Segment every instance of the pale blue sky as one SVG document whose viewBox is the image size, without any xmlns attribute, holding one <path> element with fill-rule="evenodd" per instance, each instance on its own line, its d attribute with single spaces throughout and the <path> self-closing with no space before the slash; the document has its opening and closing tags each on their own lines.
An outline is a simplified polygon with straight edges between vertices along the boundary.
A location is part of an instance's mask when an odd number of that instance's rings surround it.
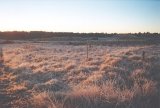
<svg viewBox="0 0 160 108">
<path fill-rule="evenodd" d="M 133 32 L 160 32 L 160 0 L 0 0 L 0 31 L 32 31 L 37 30 L 59 32 L 105 32 L 109 33 L 114 32 L 120 33 Z"/>
</svg>

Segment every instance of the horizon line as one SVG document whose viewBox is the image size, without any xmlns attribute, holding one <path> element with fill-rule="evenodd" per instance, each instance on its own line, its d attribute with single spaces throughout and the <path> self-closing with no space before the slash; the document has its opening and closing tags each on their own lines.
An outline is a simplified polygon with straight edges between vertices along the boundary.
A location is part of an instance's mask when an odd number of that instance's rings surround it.
<svg viewBox="0 0 160 108">
<path fill-rule="evenodd" d="M 0 32 L 46 32 L 59 33 L 98 33 L 111 34 L 115 33 L 118 34 L 130 34 L 143 33 L 141 34 L 145 33 L 149 33 L 153 34 L 156 33 L 160 34 L 160 32 L 139 32 L 141 31 L 137 32 L 78 32 L 66 31 L 68 32 L 64 31 L 52 31 L 38 30 L 32 30 L 34 31 L 30 30 L 29 31 L 25 30 L 3 30 L 1 31 L 0 29 Z"/>
</svg>

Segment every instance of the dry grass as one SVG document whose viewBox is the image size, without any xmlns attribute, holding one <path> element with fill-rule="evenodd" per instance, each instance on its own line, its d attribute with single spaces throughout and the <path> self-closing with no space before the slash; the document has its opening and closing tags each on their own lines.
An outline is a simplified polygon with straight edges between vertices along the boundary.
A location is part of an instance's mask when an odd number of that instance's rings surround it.
<svg viewBox="0 0 160 108">
<path fill-rule="evenodd" d="M 7 84 L 0 88 L 0 92 L 4 90 L 7 95 L 11 95 L 10 103 L 6 101 L 10 107 L 23 108 L 92 108 L 160 108 L 160 76 L 159 72 L 160 68 L 160 57 L 149 52 L 151 50 L 159 53 L 160 46 L 139 46 L 135 47 L 127 46 L 129 47 L 107 46 L 95 46 L 90 50 L 89 55 L 90 60 L 86 60 L 86 46 L 73 46 L 53 45 L 49 44 L 34 44 L 30 45 L 26 44 L 22 44 L 21 46 L 15 44 L 11 46 L 4 46 L 4 62 L 6 67 L 1 68 L 0 71 L 4 71 L 0 77 L 1 84 Z M 144 61 L 141 55 L 142 50 L 148 52 Z"/>
<path fill-rule="evenodd" d="M 38 94 L 36 95 L 37 94 L 33 94 L 32 99 L 31 97 L 30 102 L 34 108 L 57 108 L 54 101 L 52 97 L 53 94 L 45 92 L 42 92 Z"/>
</svg>

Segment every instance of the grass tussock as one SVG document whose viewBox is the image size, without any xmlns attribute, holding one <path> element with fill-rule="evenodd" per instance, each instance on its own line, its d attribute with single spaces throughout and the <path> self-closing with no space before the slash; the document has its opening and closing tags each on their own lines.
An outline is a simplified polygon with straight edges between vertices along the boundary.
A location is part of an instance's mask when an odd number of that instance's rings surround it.
<svg viewBox="0 0 160 108">
<path fill-rule="evenodd" d="M 32 105 L 32 107 L 37 108 L 57 108 L 54 101 L 52 97 L 53 94 L 45 92 L 42 92 L 38 94 L 34 94 L 30 100 L 30 102 Z"/>
</svg>

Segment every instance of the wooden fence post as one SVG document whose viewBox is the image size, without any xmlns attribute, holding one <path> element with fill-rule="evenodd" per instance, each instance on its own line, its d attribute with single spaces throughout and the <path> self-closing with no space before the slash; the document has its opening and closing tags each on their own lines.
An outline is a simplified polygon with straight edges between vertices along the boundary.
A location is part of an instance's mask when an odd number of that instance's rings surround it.
<svg viewBox="0 0 160 108">
<path fill-rule="evenodd" d="M 89 48 L 88 43 L 88 39 L 87 42 L 87 61 L 88 59 L 88 51 L 89 49 L 88 46 Z"/>
<path fill-rule="evenodd" d="M 0 46 L 0 57 L 1 59 L 3 55 L 2 52 L 2 48 Z"/>
<path fill-rule="evenodd" d="M 146 54 L 144 50 L 142 53 L 142 60 L 145 60 L 145 56 Z"/>
<path fill-rule="evenodd" d="M 1 68 L 4 61 L 3 60 L 3 50 L 1 46 L 0 48 L 0 66 Z"/>
</svg>

